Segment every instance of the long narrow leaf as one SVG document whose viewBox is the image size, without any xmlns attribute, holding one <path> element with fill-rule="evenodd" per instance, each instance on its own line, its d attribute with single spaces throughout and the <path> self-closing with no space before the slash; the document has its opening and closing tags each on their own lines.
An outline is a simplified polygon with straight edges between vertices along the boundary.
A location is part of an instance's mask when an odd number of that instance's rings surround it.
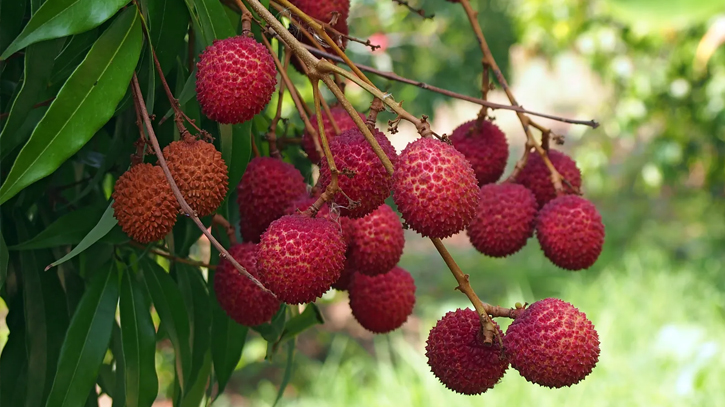
<svg viewBox="0 0 725 407">
<path fill-rule="evenodd" d="M 110 203 L 99 221 L 74 249 L 60 259 L 52 263 L 46 267 L 46 270 L 63 263 L 73 258 L 87 249 L 105 236 L 117 225 L 117 221 L 113 215 L 113 209 Z"/>
</svg>

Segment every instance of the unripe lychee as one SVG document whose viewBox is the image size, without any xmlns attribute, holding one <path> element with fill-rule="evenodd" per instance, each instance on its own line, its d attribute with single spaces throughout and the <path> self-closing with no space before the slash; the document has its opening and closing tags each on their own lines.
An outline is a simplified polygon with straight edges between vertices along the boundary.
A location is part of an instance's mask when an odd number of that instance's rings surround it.
<svg viewBox="0 0 725 407">
<path fill-rule="evenodd" d="M 280 303 L 274 296 L 260 288 L 248 278 L 240 274 L 227 258 L 222 258 L 217 267 L 214 277 L 214 288 L 218 302 L 227 315 L 238 323 L 247 326 L 255 326 L 270 321 L 279 308 Z M 257 245 L 252 243 L 243 243 L 232 246 L 229 250 L 230 255 L 255 278 L 260 279 L 257 270 Z"/>
<path fill-rule="evenodd" d="M 533 192 L 537 200 L 539 208 L 543 207 L 546 203 L 557 197 L 556 191 L 551 180 L 551 174 L 540 155 L 536 151 L 532 151 L 529 155 L 526 165 L 516 177 L 515 181 L 525 186 Z M 548 150 L 548 156 L 553 165 L 565 180 L 578 190 L 581 186 L 581 173 L 576 164 L 569 156 L 561 152 L 554 150 Z M 565 182 L 563 185 L 563 191 L 569 194 L 576 193 Z"/>
<path fill-rule="evenodd" d="M 400 155 L 393 179 L 393 198 L 406 223 L 414 230 L 425 237 L 438 238 L 448 237 L 463 230 L 475 215 L 478 202 L 478 194 L 479 190 L 474 172 L 464 155 L 450 145 L 432 138 L 421 138 L 407 145 Z"/>
<path fill-rule="evenodd" d="M 360 219 L 350 220 L 354 222 L 353 237 L 349 242 L 347 256 L 353 267 L 358 272 L 369 275 L 374 275 L 386 273 L 398 263 L 403 252 L 405 242 L 403 228 L 397 214 L 388 205 L 383 204 L 371 213 Z"/>
<path fill-rule="evenodd" d="M 197 98 L 204 114 L 211 119 L 221 123 L 232 124 L 245 122 L 261 112 L 270 100 L 276 85 L 276 70 L 273 58 L 266 47 L 252 38 L 244 36 L 237 36 L 221 40 L 215 40 L 200 56 L 197 64 L 196 85 Z"/>
<path fill-rule="evenodd" d="M 326 219 L 320 218 L 311 218 L 300 215 L 286 215 L 271 223 L 262 236 L 258 248 L 258 269 L 263 284 L 273 292 L 279 300 L 291 304 L 298 304 L 311 302 L 325 293 L 340 276 L 344 266 L 346 245 L 338 225 Z"/>
<path fill-rule="evenodd" d="M 504 172 L 509 154 L 508 145 L 505 135 L 498 126 L 488 120 L 472 120 L 461 125 L 455 129 L 450 137 L 453 146 L 465 156 L 474 170 L 479 185 L 489 184 L 497 181 Z"/>
<path fill-rule="evenodd" d="M 387 172 L 380 160 L 359 129 L 355 128 L 347 131 L 334 138 L 329 144 L 337 169 L 343 173 L 338 176 L 338 183 L 343 193 L 338 193 L 334 198 L 334 202 L 340 206 L 340 214 L 352 218 L 360 218 L 370 213 L 381 205 L 390 194 L 392 183 L 392 178 Z M 391 143 L 382 132 L 375 130 L 373 134 L 380 146 L 392 163 L 396 164 L 398 157 Z M 330 167 L 323 161 L 320 170 L 319 184 L 323 189 L 327 187 L 331 181 Z M 353 208 L 348 209 L 351 205 L 347 197 L 360 203 Z"/>
<path fill-rule="evenodd" d="M 114 215 L 123 231 L 136 241 L 144 244 L 162 239 L 172 230 L 177 218 L 179 207 L 178 203 L 164 174 L 162 168 L 146 163 L 142 163 L 133 166 L 118 178 L 114 186 L 114 191 L 112 195 Z"/>
<path fill-rule="evenodd" d="M 237 188 L 240 214 L 240 231 L 244 240 L 250 242 L 259 242 L 260 236 L 267 228 L 271 222 L 283 216 L 292 202 L 306 192 L 306 185 L 300 172 L 292 165 L 281 160 L 269 157 L 256 157 L 250 161 L 242 178 Z"/>
<path fill-rule="evenodd" d="M 339 129 L 341 134 L 346 131 L 357 127 L 353 120 L 348 114 L 342 106 L 332 106 L 330 110 L 331 115 Z M 313 136 L 305 131 L 302 137 L 302 146 L 311 161 L 316 164 L 320 162 L 321 156 L 316 152 Z M 337 136 L 327 114 L 323 113 L 323 126 L 326 138 L 330 141 Z M 317 132 L 318 127 L 316 113 L 308 118 Z M 366 116 L 358 113 L 364 122 Z"/>
<path fill-rule="evenodd" d="M 553 298 L 548 298 L 533 303 L 517 317 L 509 327 L 503 339 L 505 351 L 512 365 L 524 378 L 533 383 L 552 388 L 558 388 L 578 383 L 590 373 L 597 363 L 600 351 L 598 335 L 592 323 L 587 319 L 585 314 L 567 302 Z"/>
<path fill-rule="evenodd" d="M 502 350 L 498 341 L 494 340 L 493 345 L 485 345 L 482 330 L 481 320 L 476 312 L 470 309 L 458 309 L 442 317 L 431 330 L 426 343 L 426 355 L 433 374 L 449 389 L 459 393 L 470 395 L 480 394 L 485 392 L 499 382 L 507 370 L 509 363 Z M 499 336 L 503 335 L 498 325 L 493 322 Z"/>
<path fill-rule="evenodd" d="M 205 216 L 214 213 L 225 197 L 228 191 L 228 169 L 219 151 L 210 143 L 187 136 L 183 140 L 175 141 L 166 146 L 163 151 L 169 170 L 185 200 L 199 216 Z"/>
<path fill-rule="evenodd" d="M 536 234 L 544 254 L 556 265 L 567 270 L 579 270 L 587 268 L 593 265 L 601 253 L 604 241 L 605 231 L 601 217 L 594 204 L 577 195 L 563 195 L 546 204 L 539 212 L 536 219 Z"/>
<path fill-rule="evenodd" d="M 352 276 L 348 287 L 351 311 L 354 317 L 365 329 L 375 333 L 387 333 L 400 327 L 412 312 L 415 304 L 415 283 L 409 272 L 397 266 L 387 273 L 374 276 L 369 276 L 356 271 Z"/>
<path fill-rule="evenodd" d="M 479 194 L 480 199 L 476 215 L 470 223 L 467 229 L 468 236 L 473 246 L 483 254 L 494 257 L 504 257 L 517 252 L 524 246 L 533 233 L 537 209 L 536 199 L 531 191 L 519 184 L 503 183 L 505 184 L 488 184 L 481 187 Z"/>
</svg>

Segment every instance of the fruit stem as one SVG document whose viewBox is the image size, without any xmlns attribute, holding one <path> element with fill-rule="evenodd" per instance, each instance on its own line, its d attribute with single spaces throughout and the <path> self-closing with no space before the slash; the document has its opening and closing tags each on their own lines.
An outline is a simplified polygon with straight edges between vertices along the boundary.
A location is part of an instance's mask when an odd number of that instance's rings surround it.
<svg viewBox="0 0 725 407">
<path fill-rule="evenodd" d="M 237 240 L 234 227 L 230 224 L 228 220 L 221 215 L 222 214 L 216 213 L 212 218 L 212 226 L 219 226 L 223 228 L 230 242 L 230 245 L 234 245 L 237 244 Z"/>
<path fill-rule="evenodd" d="M 393 0 L 394 2 L 407 8 L 407 9 L 425 19 L 433 19 L 435 15 L 434 14 L 426 15 L 425 10 L 421 8 L 419 9 L 415 8 L 410 5 L 408 1 L 404 0 Z"/>
<path fill-rule="evenodd" d="M 276 129 L 281 116 L 284 94 L 286 87 L 286 83 L 283 81 L 280 85 L 278 95 L 278 100 L 275 115 L 270 124 L 266 138 L 268 142 L 270 156 L 279 159 L 283 158 L 277 146 Z M 288 52 L 285 53 L 285 59 L 283 68 L 286 73 L 289 63 L 291 54 Z"/>
<path fill-rule="evenodd" d="M 183 197 L 177 185 L 170 172 L 153 129 L 151 121 L 145 104 L 136 73 L 134 72 L 131 83 L 133 96 L 139 107 L 143 121 L 159 163 L 180 206 L 184 213 L 191 218 L 196 225 L 209 240 L 212 245 L 220 252 L 220 256 L 227 259 L 240 273 L 249 279 L 262 290 L 276 297 L 276 295 L 270 291 L 258 280 L 253 276 L 232 257 L 229 253 L 212 235 Z"/>
<path fill-rule="evenodd" d="M 241 16 L 242 36 L 246 36 L 251 38 L 255 37 L 251 31 L 251 25 L 252 15 L 246 7 L 241 0 L 234 0 L 234 2 L 239 8 L 241 12 Z"/>
<path fill-rule="evenodd" d="M 174 262 L 182 263 L 190 265 L 197 267 L 204 267 L 210 269 L 216 269 L 217 265 L 212 265 L 202 262 L 178 257 L 166 252 L 156 249 L 152 248 L 148 248 L 144 245 L 131 240 L 128 244 L 137 248 L 141 249 L 146 250 L 150 253 L 152 253 L 168 259 Z"/>
</svg>

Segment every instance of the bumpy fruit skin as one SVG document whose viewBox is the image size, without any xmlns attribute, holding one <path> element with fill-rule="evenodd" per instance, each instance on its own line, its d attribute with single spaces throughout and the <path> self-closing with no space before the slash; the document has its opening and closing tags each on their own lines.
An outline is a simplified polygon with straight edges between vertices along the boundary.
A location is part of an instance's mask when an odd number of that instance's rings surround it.
<svg viewBox="0 0 725 407">
<path fill-rule="evenodd" d="M 352 275 L 348 288 L 350 304 L 353 316 L 366 329 L 375 333 L 387 333 L 400 327 L 412 312 L 415 304 L 415 284 L 411 275 L 405 270 L 397 266 L 385 274 L 370 276 L 357 272 Z"/>
<path fill-rule="evenodd" d="M 360 218 L 370 213 L 381 205 L 390 194 L 392 183 L 392 177 L 388 174 L 377 156 L 358 128 L 354 128 L 343 133 L 333 139 L 330 143 L 330 149 L 334 157 L 336 167 L 341 171 L 348 171 L 353 173 L 352 178 L 342 173 L 338 178 L 339 185 L 346 196 L 339 192 L 334 198 L 334 202 L 341 206 L 339 214 L 352 218 Z M 382 132 L 375 130 L 373 135 L 392 163 L 396 164 L 398 157 L 393 146 Z M 325 160 L 321 165 L 319 183 L 323 190 L 332 181 L 329 167 Z M 350 205 L 347 197 L 361 203 L 356 207 L 352 209 L 347 209 Z"/>
<path fill-rule="evenodd" d="M 117 179 L 112 196 L 113 202 L 114 215 L 123 231 L 136 241 L 140 243 L 149 243 L 161 239 L 171 231 L 176 221 L 179 207 L 168 182 L 161 168 L 147 163 L 142 163 L 133 166 Z"/>
<path fill-rule="evenodd" d="M 486 255 L 494 257 L 505 257 L 519 251 L 533 234 L 537 209 L 536 199 L 531 191 L 518 184 L 504 183 L 506 184 L 487 184 L 480 188 L 478 209 L 475 216 L 467 228 L 467 233 L 472 244 L 477 250 Z"/>
<path fill-rule="evenodd" d="M 335 283 L 333 283 L 331 287 L 339 291 L 347 291 L 349 287 L 352 277 L 355 271 L 351 266 L 349 261 L 345 261 L 345 266 L 342 271 L 340 276 Z"/>
<path fill-rule="evenodd" d="M 262 236 L 258 249 L 258 268 L 263 284 L 273 292 L 279 300 L 289 304 L 299 304 L 311 302 L 325 293 L 340 276 L 344 266 L 346 245 L 338 225 L 326 219 L 305 217 L 300 215 L 286 215 L 271 223 L 269 227 Z"/>
<path fill-rule="evenodd" d="M 503 339 L 505 351 L 512 365 L 524 378 L 533 383 L 552 388 L 558 388 L 575 384 L 585 378 L 593 369 L 597 363 L 600 351 L 598 335 L 593 325 L 582 312 L 569 303 L 553 298 L 547 298 L 531 304 L 509 327 Z"/>
<path fill-rule="evenodd" d="M 479 186 L 495 182 L 500 178 L 505 169 L 509 153 L 507 140 L 505 135 L 498 126 L 487 120 L 472 120 L 461 125 L 455 129 L 450 137 L 454 147 L 463 154 L 470 163 L 475 172 Z"/>
<path fill-rule="evenodd" d="M 345 35 L 349 35 L 349 29 L 347 21 L 349 14 L 350 4 L 350 0 L 291 0 L 290 2 L 297 7 L 307 15 L 324 23 L 328 23 L 332 20 L 333 12 L 337 12 L 338 16 L 337 23 L 332 27 L 336 30 Z M 328 31 L 329 36 L 334 40 L 338 41 L 337 45 L 344 50 L 347 44 L 347 39 L 343 37 L 339 42 L 338 36 Z M 313 45 L 308 38 L 308 36 L 298 32 L 297 39 L 304 44 Z M 291 61 L 297 71 L 304 73 L 297 58 L 293 57 Z M 302 27 L 306 27 L 306 23 L 302 23 Z M 301 20 L 294 18 L 298 21 Z"/>
<path fill-rule="evenodd" d="M 225 197 L 228 191 L 228 169 L 220 153 L 213 144 L 191 137 L 172 142 L 164 148 L 163 153 L 172 176 L 177 184 L 183 197 L 191 207 L 200 216 L 205 216 L 214 213 Z"/>
<path fill-rule="evenodd" d="M 426 346 L 426 355 L 433 374 L 448 388 L 456 392 L 468 395 L 480 394 L 495 386 L 504 375 L 509 365 L 508 359 L 505 357 L 498 341 L 494 340 L 493 345 L 484 345 L 481 323 L 478 314 L 470 309 L 458 309 L 442 317 L 429 333 Z M 498 335 L 503 336 L 499 326 L 494 322 Z"/>
<path fill-rule="evenodd" d="M 392 269 L 399 261 L 402 254 L 405 242 L 403 228 L 397 214 L 388 205 L 384 204 L 363 218 L 353 220 L 354 226 L 353 236 L 349 243 L 347 257 L 356 271 L 369 275 L 376 275 L 386 273 Z"/>
<path fill-rule="evenodd" d="M 306 185 L 300 172 L 293 165 L 271 157 L 256 157 L 250 161 L 238 187 L 238 202 L 240 213 L 240 232 L 245 241 L 259 243 L 261 235 L 267 228 L 271 222 L 283 216 L 293 201 L 306 193 Z"/>
<path fill-rule="evenodd" d="M 223 258 L 219 263 L 214 276 L 214 288 L 218 302 L 227 315 L 241 325 L 254 326 L 270 321 L 279 308 L 280 303 L 275 297 L 261 289 L 245 276 L 241 275 L 227 259 Z M 257 245 L 252 243 L 243 243 L 232 246 L 229 251 L 233 258 L 253 276 L 259 280 L 259 274 L 257 270 Z"/>
<path fill-rule="evenodd" d="M 393 198 L 406 223 L 414 230 L 425 237 L 438 238 L 448 237 L 464 229 L 475 215 L 479 199 L 478 194 L 479 190 L 474 172 L 466 158 L 452 146 L 432 138 L 421 138 L 407 145 L 400 156 L 393 178 Z"/>
<path fill-rule="evenodd" d="M 551 180 L 550 172 L 539 154 L 533 151 L 529 156 L 526 164 L 514 181 L 525 186 L 533 192 L 540 208 L 556 197 L 556 192 Z M 561 175 L 565 179 L 578 190 L 581 186 L 581 173 L 576 165 L 575 161 L 565 154 L 555 150 L 548 150 L 548 156 L 554 166 Z M 564 192 L 569 193 L 575 193 L 564 183 Z"/>
<path fill-rule="evenodd" d="M 202 52 L 197 63 L 196 86 L 197 98 L 204 114 L 211 119 L 221 123 L 232 124 L 245 122 L 263 110 L 270 100 L 276 86 L 276 70 L 273 58 L 265 46 L 248 37 L 238 36 L 216 41 Z"/>
<path fill-rule="evenodd" d="M 357 127 L 355 123 L 345 110 L 340 106 L 335 106 L 330 108 L 331 115 L 338 127 L 341 134 L 346 131 Z M 302 138 L 302 146 L 311 161 L 316 164 L 320 163 L 321 158 L 315 148 L 313 136 L 305 131 Z M 326 138 L 330 141 L 337 136 L 328 115 L 323 113 L 323 126 Z M 313 127 L 317 130 L 317 114 L 310 116 L 310 121 Z M 362 120 L 365 121 L 365 115 L 358 113 Z"/>
<path fill-rule="evenodd" d="M 577 195 L 564 195 L 549 202 L 540 210 L 536 220 L 536 227 L 537 237 L 544 254 L 556 265 L 565 269 L 574 271 L 588 268 L 594 264 L 602 251 L 604 241 L 605 231 L 601 217 L 594 204 Z"/>
</svg>

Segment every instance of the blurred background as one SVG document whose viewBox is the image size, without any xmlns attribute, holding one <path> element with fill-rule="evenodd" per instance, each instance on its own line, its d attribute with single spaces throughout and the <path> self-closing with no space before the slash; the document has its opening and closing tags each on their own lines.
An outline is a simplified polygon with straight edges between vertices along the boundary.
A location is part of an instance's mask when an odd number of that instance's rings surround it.
<svg viewBox="0 0 725 407">
<path fill-rule="evenodd" d="M 607 233 L 603 254 L 591 269 L 573 274 L 550 265 L 533 238 L 524 250 L 507 259 L 490 259 L 473 250 L 464 233 L 444 241 L 480 296 L 486 302 L 507 307 L 552 296 L 572 303 L 591 318 L 601 337 L 601 361 L 587 379 L 572 388 L 550 390 L 530 384 L 511 368 L 500 384 L 480 397 L 461 396 L 444 388 L 430 372 L 423 352 L 428 331 L 445 312 L 470 305 L 462 294 L 453 290 L 456 283 L 430 242 L 410 231 L 401 263 L 416 278 L 416 311 L 399 331 L 376 337 L 362 329 L 350 315 L 346 293 L 331 291 L 318 301 L 326 323 L 299 336 L 289 383 L 279 406 L 472 406 L 476 405 L 599 406 L 725 406 L 722 379 L 725 375 L 725 48 L 725 0 L 483 0 L 473 3 L 487 39 L 519 102 L 530 110 L 581 119 L 595 119 L 602 125 L 596 129 L 536 119 L 567 138 L 561 149 L 574 158 L 583 174 L 583 192 L 601 210 Z M 351 34 L 382 46 L 375 52 L 352 42 L 347 51 L 354 61 L 478 98 L 481 79 L 480 51 L 461 6 L 441 0 L 410 0 L 410 5 L 436 16 L 427 20 L 390 0 L 353 0 L 350 20 Z M 267 360 L 265 340 L 250 331 L 242 358 L 226 390 L 214 406 L 272 406 L 284 376 L 287 352 L 279 352 Z M 476 117 L 479 107 L 411 86 L 371 76 L 379 88 L 387 90 L 414 115 L 430 115 L 435 132 L 449 134 L 458 125 Z M 511 149 L 508 174 L 522 151 L 525 136 L 514 113 L 499 110 L 490 113 L 507 135 Z M 173 350 L 160 345 L 157 357 L 160 385 L 159 406 L 172 405 L 163 396 L 172 393 Z M 411 125 L 401 124 L 399 134 L 389 135 L 398 152 L 417 136 Z M 366 111 L 371 97 L 351 84 L 346 94 L 359 110 Z M 294 75 L 305 96 L 312 96 L 307 81 Z M 490 95 L 492 102 L 509 103 L 498 89 Z M 384 111 L 379 117 L 381 130 L 393 115 Z M 7 339 L 7 329 L 0 326 L 0 346 Z M 291 102 L 284 114 L 294 122 Z"/>
</svg>

